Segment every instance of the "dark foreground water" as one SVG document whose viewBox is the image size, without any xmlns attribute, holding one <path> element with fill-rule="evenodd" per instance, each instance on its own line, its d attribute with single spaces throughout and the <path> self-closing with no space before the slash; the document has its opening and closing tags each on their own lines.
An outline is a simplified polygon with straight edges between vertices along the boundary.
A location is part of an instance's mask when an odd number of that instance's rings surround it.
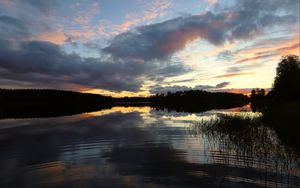
<svg viewBox="0 0 300 188">
<path fill-rule="evenodd" d="M 248 111 L 246 107 L 227 110 L 214 110 L 197 114 L 162 111 L 157 111 L 148 107 L 115 107 L 101 111 L 77 115 L 53 118 L 13 119 L 0 120 L 0 187 L 160 187 L 295 187 L 300 186 L 300 156 L 293 148 L 283 144 L 275 131 L 262 124 L 259 120 L 261 114 Z M 230 117 L 243 117 L 241 120 L 230 119 Z M 220 128 L 219 123 L 226 127 Z M 230 123 L 235 124 L 232 129 Z"/>
</svg>

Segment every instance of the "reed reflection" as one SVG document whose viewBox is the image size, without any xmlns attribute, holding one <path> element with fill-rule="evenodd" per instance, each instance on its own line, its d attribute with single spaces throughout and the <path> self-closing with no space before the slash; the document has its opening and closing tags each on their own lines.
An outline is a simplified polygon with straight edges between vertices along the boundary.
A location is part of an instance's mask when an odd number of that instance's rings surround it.
<svg viewBox="0 0 300 188">
<path fill-rule="evenodd" d="M 262 114 L 256 113 L 251 114 L 243 113 L 233 114 L 223 113 L 219 113 L 209 119 L 195 122 L 191 124 L 190 129 L 191 134 L 205 138 L 206 143 L 205 152 L 210 154 L 211 163 L 217 163 L 242 168 L 253 168 L 258 169 L 263 172 L 263 176 L 261 177 L 260 181 L 264 182 L 266 186 L 278 186 L 282 185 L 289 186 L 295 186 L 300 185 L 300 178 L 299 165 L 300 163 L 299 156 L 295 148 L 293 148 L 283 145 L 277 134 L 277 132 L 264 124 L 262 120 Z"/>
</svg>

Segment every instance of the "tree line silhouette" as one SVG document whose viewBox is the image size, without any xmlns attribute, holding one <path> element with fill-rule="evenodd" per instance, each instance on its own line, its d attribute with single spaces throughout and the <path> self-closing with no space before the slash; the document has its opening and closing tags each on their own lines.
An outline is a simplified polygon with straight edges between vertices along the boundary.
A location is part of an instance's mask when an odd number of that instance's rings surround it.
<svg viewBox="0 0 300 188">
<path fill-rule="evenodd" d="M 190 112 L 201 112 L 216 108 L 229 108 L 243 105 L 248 103 L 248 97 L 242 94 L 226 93 L 214 93 L 198 90 L 183 91 L 164 94 L 158 94 L 148 97 L 132 97 L 114 98 L 109 96 L 105 96 L 97 94 L 82 93 L 71 91 L 44 89 L 0 89 L 0 118 L 32 117 L 50 117 L 63 115 L 67 115 L 98 110 L 105 108 L 109 108 L 113 106 L 150 106 L 159 110 L 169 109 L 170 110 Z"/>
<path fill-rule="evenodd" d="M 0 89 L 0 118 L 14 118 L 37 117 L 52 117 L 66 115 L 70 115 L 84 112 L 88 112 L 92 111 L 99 110 L 106 108 L 110 108 L 112 104 L 113 98 L 96 94 L 82 93 L 71 91 L 58 90 L 48 89 Z"/>
<path fill-rule="evenodd" d="M 112 97 L 105 96 L 97 94 L 85 93 L 70 91 L 50 89 L 0 89 L 0 99 L 2 104 L 28 104 L 26 103 L 35 104 L 50 104 L 56 103 L 74 105 L 80 104 L 81 105 L 85 104 L 104 103 L 112 102 Z"/>
<path fill-rule="evenodd" d="M 266 105 L 266 101 L 276 101 L 275 104 L 279 101 L 300 100 L 300 68 L 299 57 L 294 55 L 289 55 L 282 58 L 277 68 L 277 74 L 271 91 L 266 94 L 265 89 L 256 89 L 251 92 L 250 99 L 247 95 L 223 92 L 209 92 L 201 90 L 195 90 L 171 92 L 164 94 L 158 94 L 148 97 L 131 97 L 115 98 L 98 94 L 82 93 L 70 91 L 47 89 L 0 89 L 0 117 L 14 117 L 14 114 L 21 114 L 21 116 L 29 116 L 33 114 L 37 114 L 43 117 L 61 114 L 69 114 L 97 110 L 110 107 L 114 105 L 129 106 L 139 106 L 147 105 L 157 109 L 164 109 L 189 112 L 202 112 L 210 109 L 219 108 L 228 108 L 245 105 L 250 101 L 254 107 L 258 102 Z"/>
<path fill-rule="evenodd" d="M 187 91 L 178 91 L 173 93 L 169 92 L 166 94 L 157 94 L 154 96 L 150 97 L 151 105 L 158 109 L 163 109 L 165 108 L 169 110 L 181 111 L 188 112 L 202 112 L 211 109 L 222 108 L 220 109 L 226 108 L 230 108 L 247 104 L 249 102 L 249 98 L 245 95 L 241 94 L 222 92 L 209 92 L 201 90 L 189 90 Z"/>
</svg>

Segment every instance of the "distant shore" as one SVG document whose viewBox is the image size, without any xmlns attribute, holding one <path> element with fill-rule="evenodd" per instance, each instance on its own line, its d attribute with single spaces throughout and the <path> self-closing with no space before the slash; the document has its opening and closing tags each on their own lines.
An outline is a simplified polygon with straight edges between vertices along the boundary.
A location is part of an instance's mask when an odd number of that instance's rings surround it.
<svg viewBox="0 0 300 188">
<path fill-rule="evenodd" d="M 210 109 L 219 108 L 231 108 L 241 106 L 246 104 L 250 101 L 247 96 L 241 94 L 227 93 L 212 93 L 204 91 L 194 90 L 196 91 L 188 91 L 164 94 L 159 94 L 149 97 L 133 97 L 115 98 L 107 96 L 69 91 L 45 89 L 19 89 L 15 90 L 11 89 L 0 89 L 0 118 L 4 119 L 9 118 L 45 117 L 53 117 L 65 115 L 69 115 L 100 110 L 113 107 L 114 106 L 132 106 L 136 107 L 141 106 L 149 106 L 158 110 L 162 109 L 166 109 L 174 111 L 191 112 L 203 112 Z"/>
</svg>

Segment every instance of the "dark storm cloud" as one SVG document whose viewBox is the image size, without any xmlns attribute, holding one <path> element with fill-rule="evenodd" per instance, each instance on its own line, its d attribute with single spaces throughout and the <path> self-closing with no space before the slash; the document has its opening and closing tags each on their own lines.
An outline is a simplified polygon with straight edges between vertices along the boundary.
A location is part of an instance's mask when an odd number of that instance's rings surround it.
<svg viewBox="0 0 300 188">
<path fill-rule="evenodd" d="M 151 93 L 161 93 L 174 92 L 179 91 L 196 90 L 209 90 L 213 91 L 216 90 L 221 89 L 231 84 L 229 83 L 231 82 L 223 82 L 214 86 L 208 85 L 198 85 L 194 87 L 182 86 L 174 85 L 176 86 L 169 86 L 163 87 L 156 85 L 157 86 L 152 86 L 150 90 Z"/>
<path fill-rule="evenodd" d="M 0 39 L 5 40 L 13 39 L 14 40 L 19 40 L 29 36 L 29 32 L 27 28 L 23 23 L 23 22 L 18 19 L 12 17 L 6 16 L 0 16 Z"/>
<path fill-rule="evenodd" d="M 234 6 L 228 9 L 224 12 L 214 13 L 209 12 L 199 15 L 180 17 L 160 23 L 140 27 L 133 31 L 123 33 L 117 36 L 112 40 L 110 45 L 103 49 L 103 51 L 111 54 L 115 57 L 122 58 L 140 58 L 145 60 L 149 60 L 167 58 L 183 48 L 189 43 L 201 37 L 214 45 L 218 45 L 222 44 L 226 41 L 230 41 L 240 39 L 248 39 L 256 36 L 270 26 L 283 25 L 288 25 L 297 21 L 297 15 L 298 1 L 290 0 L 279 0 L 253 1 L 241 0 Z"/>
<path fill-rule="evenodd" d="M 7 81 L 11 83 L 15 81 L 25 82 L 26 86 L 31 85 L 27 83 L 34 83 L 33 86 L 41 87 L 46 85 L 49 87 L 66 87 L 69 85 L 75 85 L 84 87 L 108 89 L 108 90 L 119 91 L 125 90 L 130 91 L 139 91 L 145 78 L 156 79 L 157 75 L 162 77 L 176 75 L 180 74 L 186 70 L 180 63 L 170 63 L 162 66 L 157 62 L 149 63 L 142 60 L 130 59 L 125 59 L 113 60 L 110 58 L 106 59 L 94 58 L 83 58 L 75 54 L 67 54 L 57 45 L 52 43 L 39 41 L 32 41 L 24 40 L 30 35 L 26 32 L 17 34 L 20 32 L 13 32 L 9 35 L 4 35 L 0 36 L 0 62 L 1 82 Z M 27 30 L 21 21 L 13 18 L 5 17 L 0 17 L 0 34 L 5 33 L 8 27 L 12 31 Z M 10 40 L 3 39 L 2 36 L 4 36 Z M 18 34 L 18 37 L 14 36 Z"/>
<path fill-rule="evenodd" d="M 110 62 L 104 62 L 97 59 L 87 58 L 82 58 L 77 55 L 69 55 L 64 53 L 60 48 L 60 47 L 54 44 L 46 42 L 33 41 L 31 42 L 22 42 L 17 49 L 12 48 L 8 49 L 0 49 L 0 55 L 1 78 L 3 79 L 24 81 L 28 82 L 32 82 L 40 86 L 44 84 L 53 87 L 65 84 L 75 84 L 79 86 L 92 87 L 98 87 L 118 91 L 124 90 L 137 91 L 140 87 L 142 82 L 134 79 L 137 75 L 138 77 L 143 68 L 141 65 L 135 62 L 127 62 L 126 66 L 122 65 L 121 62 L 116 63 Z M 137 70 L 136 74 L 133 70 Z"/>
</svg>

